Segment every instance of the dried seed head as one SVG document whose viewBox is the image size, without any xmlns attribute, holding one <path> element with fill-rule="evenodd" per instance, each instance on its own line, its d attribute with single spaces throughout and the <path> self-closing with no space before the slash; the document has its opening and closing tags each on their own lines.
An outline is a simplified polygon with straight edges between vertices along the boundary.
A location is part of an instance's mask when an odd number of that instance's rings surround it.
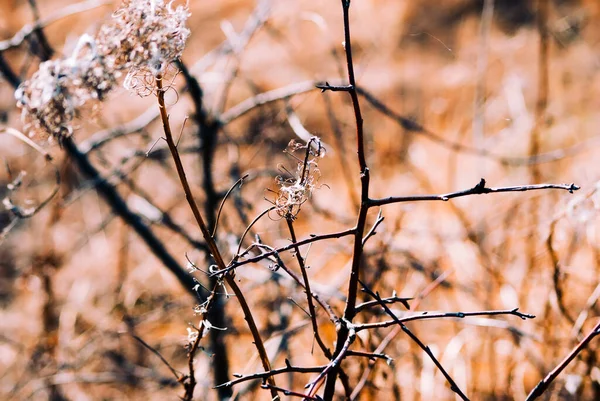
<svg viewBox="0 0 600 401">
<path fill-rule="evenodd" d="M 154 89 L 154 80 L 157 75 L 164 73 L 171 63 L 181 55 L 190 32 L 185 25 L 186 21 L 190 14 L 187 7 L 180 5 L 175 7 L 172 1 L 166 3 L 162 0 L 127 0 L 122 8 L 113 14 L 113 21 L 109 24 L 103 26 L 98 35 L 99 48 L 102 53 L 112 58 L 118 69 L 127 71 L 127 76 L 125 80 L 125 87 L 143 96 L 153 92 L 150 88 Z"/>
<path fill-rule="evenodd" d="M 276 178 L 279 189 L 276 193 L 276 198 L 274 201 L 277 213 L 280 217 L 288 219 L 294 219 L 300 211 L 302 206 L 310 197 L 315 189 L 318 188 L 318 181 L 320 177 L 320 171 L 318 167 L 317 159 L 325 156 L 325 150 L 322 146 L 319 138 L 313 136 L 307 144 L 303 144 L 293 140 L 289 144 L 286 152 L 291 154 L 299 150 L 305 150 L 305 154 L 303 159 L 296 158 L 298 161 L 295 172 L 292 177 L 285 177 L 279 176 Z"/>
<path fill-rule="evenodd" d="M 125 86 L 141 95 L 146 95 L 153 92 L 155 75 L 164 73 L 174 60 L 180 56 L 190 32 L 184 25 L 189 15 L 187 6 L 174 6 L 172 2 L 161 0 L 126 0 L 118 11 L 114 13 L 112 21 L 102 27 L 95 38 L 85 34 L 81 37 L 71 57 L 61 60 L 48 61 L 41 64 L 38 71 L 27 81 L 22 84 L 15 93 L 17 104 L 22 110 L 22 119 L 31 134 L 40 133 L 52 136 L 60 140 L 71 135 L 73 131 L 72 122 L 76 114 L 83 105 L 91 101 L 103 101 L 108 93 L 115 88 L 117 79 L 126 72 Z"/>
</svg>

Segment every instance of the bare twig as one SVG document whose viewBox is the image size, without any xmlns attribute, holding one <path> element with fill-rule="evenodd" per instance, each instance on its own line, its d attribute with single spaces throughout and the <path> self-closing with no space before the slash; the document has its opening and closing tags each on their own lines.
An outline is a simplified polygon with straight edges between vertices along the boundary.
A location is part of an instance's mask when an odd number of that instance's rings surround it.
<svg viewBox="0 0 600 401">
<path fill-rule="evenodd" d="M 54 22 L 69 16 L 97 8 L 103 6 L 111 4 L 113 2 L 109 0 L 87 0 L 64 7 L 55 13 L 43 19 L 35 21 L 34 23 L 26 25 L 11 38 L 0 42 L 0 51 L 4 51 L 11 48 L 20 46 L 26 39 L 38 30 L 45 27 Z"/>
<path fill-rule="evenodd" d="M 541 184 L 517 186 L 491 188 L 485 186 L 487 182 L 482 178 L 478 184 L 471 188 L 466 190 L 437 195 L 425 195 L 405 196 L 391 197 L 379 199 L 368 199 L 369 206 L 379 206 L 394 203 L 421 201 L 447 201 L 451 199 L 465 196 L 485 194 L 505 192 L 520 192 L 545 189 L 558 189 L 565 190 L 571 193 L 581 188 L 574 184 Z"/>
<path fill-rule="evenodd" d="M 570 352 L 556 367 L 543 378 L 529 394 L 526 399 L 526 401 L 531 401 L 538 398 L 546 391 L 549 386 L 564 369 L 576 358 L 578 354 L 582 352 L 594 338 L 600 335 L 600 323 L 598 323 L 582 341 L 576 346 Z"/>
<path fill-rule="evenodd" d="M 535 316 L 530 314 L 526 314 L 518 311 L 518 308 L 508 310 L 496 310 L 486 311 L 464 312 L 420 312 L 406 316 L 400 317 L 396 316 L 391 320 L 382 322 L 359 324 L 355 325 L 357 331 L 360 331 L 370 329 L 388 327 L 396 324 L 405 323 L 410 321 L 448 318 L 455 318 L 462 319 L 467 317 L 482 316 L 515 315 L 523 320 L 536 318 Z M 385 299 L 378 300 L 378 303 L 390 304 L 390 302 L 385 302 Z"/>
<path fill-rule="evenodd" d="M 299 265 L 304 283 L 311 323 L 312 324 L 313 334 L 319 346 L 327 358 L 331 359 L 332 354 L 328 347 L 326 346 L 319 333 L 317 319 L 317 315 L 313 301 L 309 278 L 307 272 L 304 259 L 301 254 L 299 247 L 296 247 L 294 252 Z M 292 216 L 286 218 L 287 225 L 290 233 L 292 242 L 296 244 L 297 240 L 293 225 Z"/>
<path fill-rule="evenodd" d="M 133 338 L 141 344 L 147 349 L 158 357 L 161 361 L 171 372 L 175 378 L 176 380 L 180 380 L 181 374 L 181 373 L 174 369 L 168 361 L 164 358 L 160 352 L 153 347 L 151 346 L 140 337 L 134 334 L 130 334 Z"/>
<path fill-rule="evenodd" d="M 234 374 L 237 378 L 233 380 L 215 386 L 215 388 L 226 387 L 230 387 L 235 385 L 246 381 L 260 379 L 264 379 L 268 377 L 286 373 L 317 373 L 322 371 L 326 366 L 302 367 L 296 366 L 292 366 L 286 359 L 286 367 L 273 369 L 267 372 L 260 372 L 249 375 L 242 375 Z"/>
<path fill-rule="evenodd" d="M 244 179 L 248 178 L 248 174 L 245 174 L 245 175 L 238 179 L 231 187 L 224 196 L 222 200 L 218 210 L 212 235 L 214 237 L 216 233 L 220 216 L 224 205 L 228 197 L 233 190 L 238 186 L 240 186 L 240 189 Z"/>
<path fill-rule="evenodd" d="M 449 374 L 434 355 L 430 348 L 423 343 L 418 337 L 411 332 L 408 328 L 389 308 L 381 299 L 379 295 L 368 288 L 361 282 L 364 291 L 380 302 L 380 304 L 385 310 L 388 315 L 394 319 L 395 323 L 399 324 L 403 331 L 429 356 L 432 361 L 444 376 L 450 385 L 451 390 L 457 394 L 462 400 L 468 400 L 468 398 L 461 390 Z"/>
<path fill-rule="evenodd" d="M 171 130 L 164 100 L 164 92 L 162 89 L 162 77 L 158 76 L 156 81 L 157 85 L 157 96 L 166 140 L 174 160 L 176 167 L 186 198 L 198 225 L 216 263 L 220 270 L 225 270 L 225 264 L 220 252 L 201 215 L 190 188 Z M 254 340 L 255 346 L 258 352 L 265 371 L 271 370 L 270 362 L 250 309 L 241 290 L 235 281 L 232 274 L 228 273 L 223 276 L 228 285 L 231 287 L 242 308 L 245 317 Z M 268 378 L 269 384 L 275 385 L 274 378 Z M 277 391 L 271 390 L 272 397 L 277 397 Z"/>
</svg>

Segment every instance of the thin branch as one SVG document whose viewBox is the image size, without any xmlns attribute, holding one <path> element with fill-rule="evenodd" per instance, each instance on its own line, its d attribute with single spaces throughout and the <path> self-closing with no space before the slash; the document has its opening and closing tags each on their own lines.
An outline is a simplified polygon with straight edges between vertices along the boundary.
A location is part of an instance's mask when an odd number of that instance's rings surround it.
<svg viewBox="0 0 600 401">
<path fill-rule="evenodd" d="M 310 400 L 321 401 L 322 399 L 318 396 L 312 396 L 297 392 L 279 387 L 270 385 L 267 383 L 261 385 L 261 388 L 266 389 L 275 390 L 283 393 L 284 395 L 289 396 L 299 397 L 300 398 Z"/>
<path fill-rule="evenodd" d="M 359 324 L 356 325 L 356 330 L 359 331 L 371 329 L 388 327 L 397 324 L 402 324 L 410 321 L 449 318 L 455 318 L 462 319 L 467 317 L 482 316 L 515 315 L 523 320 L 536 318 L 535 316 L 530 314 L 526 314 L 518 311 L 518 308 L 507 310 L 476 311 L 472 312 L 438 312 L 434 313 L 428 312 L 421 312 L 402 317 L 394 316 L 392 320 L 382 322 Z M 391 302 L 385 302 L 385 299 L 378 298 L 377 300 L 379 304 L 388 304 Z"/>
<path fill-rule="evenodd" d="M 436 278 L 433 282 L 429 283 L 415 298 L 413 305 L 413 309 L 417 309 L 423 299 L 429 295 L 432 291 L 441 285 L 453 271 L 451 270 L 447 270 Z M 359 381 L 354 388 L 350 397 L 350 401 L 356 400 L 367 382 L 371 372 L 372 372 L 374 364 L 370 363 L 369 364 L 363 373 Z M 402 331 L 401 327 L 397 325 L 379 344 L 374 352 L 379 353 L 383 352 L 396 336 Z"/>
<path fill-rule="evenodd" d="M 221 125 L 225 125 L 241 117 L 257 107 L 280 100 L 284 100 L 297 95 L 315 90 L 315 85 L 314 81 L 306 81 L 302 82 L 296 83 L 259 94 L 251 98 L 247 99 L 227 110 L 220 116 L 219 121 Z"/>
<path fill-rule="evenodd" d="M 276 208 L 277 207 L 273 206 L 267 209 L 266 209 L 259 214 L 246 228 L 241 236 L 239 241 L 237 250 L 230 265 L 237 260 L 240 256 L 241 248 L 245 237 L 255 223 L 257 222 L 265 215 Z"/>
<path fill-rule="evenodd" d="M 339 366 L 341 362 L 347 355 L 349 348 L 356 339 L 356 332 L 353 325 L 346 321 L 342 321 L 342 326 L 346 327 L 348 331 L 348 335 L 343 345 L 335 357 L 320 373 L 317 377 L 304 387 L 309 389 L 309 395 L 313 396 L 316 391 L 321 380 L 327 376 L 333 375 L 337 376 L 337 372 L 328 373 L 334 369 L 337 371 Z"/>
<path fill-rule="evenodd" d="M 53 189 L 49 195 L 36 206 L 27 208 L 25 209 L 13 203 L 10 193 L 19 188 L 21 177 L 17 177 L 16 182 L 13 182 L 8 188 L 8 194 L 2 201 L 3 206 L 18 219 L 23 219 L 32 217 L 42 209 L 55 197 L 59 190 L 61 181 L 60 173 L 53 161 L 51 155 L 25 135 L 18 130 L 8 127 L 0 127 L 0 134 L 5 133 L 14 137 L 28 146 L 43 156 L 45 161 L 51 166 L 54 172 L 55 180 L 55 184 Z M 3 232 L 0 238 L 4 236 Z"/>
<path fill-rule="evenodd" d="M 379 295 L 371 290 L 361 282 L 360 282 L 363 287 L 363 291 L 367 293 L 380 302 L 380 304 L 385 310 L 388 315 L 393 318 L 396 323 L 399 324 L 402 329 L 430 358 L 444 376 L 450 385 L 451 390 L 457 394 L 462 400 L 469 401 L 468 397 L 462 392 L 456 383 L 445 369 L 434 355 L 430 348 L 423 343 L 415 334 L 411 332 L 408 328 L 388 307 L 381 299 Z"/>
<path fill-rule="evenodd" d="M 369 92 L 364 88 L 359 85 L 356 89 L 359 94 L 366 100 L 377 110 L 398 123 L 405 130 L 416 133 L 432 141 L 453 151 L 476 155 L 488 158 L 506 166 L 514 166 L 529 165 L 553 162 L 589 149 L 600 141 L 600 136 L 594 137 L 570 147 L 523 157 L 511 157 L 496 154 L 484 149 L 478 149 L 465 145 L 447 140 L 444 136 L 433 132 L 414 121 L 395 112 Z"/>
<path fill-rule="evenodd" d="M 140 337 L 134 334 L 130 334 L 131 336 L 143 346 L 158 357 L 167 368 L 169 369 L 176 379 L 176 380 L 180 380 L 180 377 L 181 373 L 174 369 L 164 357 L 155 348 L 151 346 L 147 343 Z"/>
<path fill-rule="evenodd" d="M 355 309 L 359 276 L 363 258 L 363 239 L 369 206 L 369 191 L 370 173 L 366 162 L 363 125 L 363 119 L 356 89 L 349 18 L 350 0 L 341 0 L 343 15 L 344 43 L 348 76 L 348 84 L 352 88 L 348 90 L 353 105 L 356 129 L 356 148 L 359 167 L 361 187 L 360 204 L 354 236 L 353 252 L 350 277 L 348 285 L 347 295 L 342 322 L 345 322 L 340 327 L 337 334 L 336 347 L 334 353 L 335 361 L 342 356 L 349 345 L 348 341 L 353 341 L 355 334 L 352 328 L 352 321 L 356 313 Z M 333 368 L 327 376 L 324 393 L 324 399 L 328 401 L 333 399 L 339 369 Z"/>
<path fill-rule="evenodd" d="M 186 401 L 192 401 L 195 388 L 197 383 L 195 375 L 194 362 L 194 358 L 199 348 L 199 346 L 202 336 L 199 328 L 198 334 L 192 344 L 188 353 L 188 369 L 189 373 L 187 374 L 183 383 L 185 393 L 182 400 Z M 214 289 L 211 295 L 212 297 L 214 294 Z M 204 323 L 202 326 L 205 327 Z"/>
<path fill-rule="evenodd" d="M 323 93 L 327 91 L 338 92 L 349 92 L 355 89 L 353 85 L 330 85 L 327 81 L 323 84 L 316 84 L 315 87 L 322 90 L 320 91 Z"/>
<path fill-rule="evenodd" d="M 66 138 L 63 144 L 63 148 L 86 177 L 96 183 L 96 189 L 100 195 L 107 203 L 111 208 L 112 212 L 122 218 L 124 222 L 130 226 L 143 240 L 151 251 L 163 264 L 168 269 L 174 274 L 185 289 L 191 294 L 197 298 L 198 294 L 193 289 L 196 283 L 193 279 L 168 251 L 161 240 L 159 240 L 149 227 L 145 224 L 140 216 L 132 211 L 113 185 L 108 182 L 91 163 L 86 154 L 82 153 L 71 138 Z"/>
<path fill-rule="evenodd" d="M 304 259 L 301 254 L 299 247 L 295 247 L 295 255 L 299 265 L 304 283 L 304 286 L 309 310 L 309 314 L 315 339 L 326 357 L 330 359 L 332 358 L 332 354 L 328 347 L 325 344 L 319 333 L 317 319 L 317 315 L 313 301 L 313 299 L 310 284 Z M 293 224 L 292 218 L 291 214 L 286 220 L 289 231 L 291 236 L 292 242 L 296 243 L 297 240 Z"/>
<path fill-rule="evenodd" d="M 304 367 L 296 366 L 292 366 L 286 359 L 286 367 L 273 369 L 267 372 L 259 372 L 252 374 L 243 376 L 238 374 L 234 374 L 237 378 L 233 380 L 218 385 L 213 388 L 231 387 L 237 384 L 251 380 L 262 379 L 268 378 L 268 377 L 286 373 L 317 373 L 322 371 L 327 366 Z"/>
<path fill-rule="evenodd" d="M 157 95 L 165 137 L 173 158 L 187 201 L 215 261 L 220 270 L 225 270 L 225 264 L 214 239 L 211 235 L 200 213 L 189 185 L 183 165 L 173 138 L 166 109 L 164 98 L 164 92 L 162 86 L 162 77 L 158 76 L 156 81 L 157 85 Z M 253 337 L 255 346 L 259 355 L 265 371 L 270 371 L 271 367 L 267 353 L 248 304 L 241 290 L 235 281 L 233 275 L 226 273 L 223 277 L 227 283 L 232 289 L 243 311 L 246 320 Z M 272 391 L 272 397 L 277 397 L 277 391 Z M 275 385 L 274 379 L 269 378 L 269 383 Z"/>
<path fill-rule="evenodd" d="M 240 189 L 241 187 L 244 179 L 248 178 L 248 174 L 245 174 L 245 175 L 238 179 L 231 187 L 224 196 L 219 206 L 212 235 L 214 237 L 216 234 L 217 229 L 220 216 L 224 205 L 228 197 L 235 188 L 239 185 Z"/>
<path fill-rule="evenodd" d="M 350 350 L 347 352 L 347 356 L 352 356 L 363 357 L 367 358 L 371 360 L 382 359 L 386 360 L 386 363 L 390 364 L 393 362 L 393 358 L 386 354 L 380 353 L 367 352 L 361 351 L 356 351 Z"/>
<path fill-rule="evenodd" d="M 376 230 L 379 225 L 384 221 L 384 216 L 383 218 L 382 213 L 381 209 L 380 209 L 377 216 L 375 221 L 372 227 L 362 240 L 362 245 L 365 246 L 365 245 L 370 238 L 376 234 Z"/>
<path fill-rule="evenodd" d="M 581 188 L 573 183 L 569 184 L 542 184 L 515 186 L 492 188 L 486 187 L 486 181 L 482 178 L 479 183 L 470 189 L 438 195 L 424 195 L 406 196 L 390 197 L 378 199 L 369 199 L 368 203 L 370 207 L 374 207 L 394 203 L 421 201 L 447 201 L 451 199 L 466 196 L 505 192 L 520 192 L 545 189 L 558 189 L 565 190 L 571 193 Z"/>
<path fill-rule="evenodd" d="M 582 341 L 575 347 L 572 350 L 547 376 L 543 378 L 529 394 L 526 399 L 526 401 L 532 401 L 538 398 L 546 391 L 549 386 L 564 369 L 576 358 L 578 354 L 582 352 L 594 338 L 600 335 L 600 323 L 598 323 Z"/>
<path fill-rule="evenodd" d="M 410 306 L 408 302 L 414 298 L 398 297 L 394 295 L 394 296 L 381 299 L 381 302 L 388 304 L 392 304 L 397 302 L 402 304 L 406 309 L 410 310 Z M 357 305 L 355 309 L 357 313 L 361 312 L 362 310 L 367 309 L 380 304 L 380 301 L 375 300 L 373 301 L 368 301 Z"/>
<path fill-rule="evenodd" d="M 24 25 L 12 38 L 6 40 L 0 41 L 0 51 L 4 51 L 11 48 L 20 46 L 26 39 L 38 30 L 47 26 L 54 22 L 69 16 L 91 10 L 105 5 L 109 5 L 113 2 L 109 0 L 88 0 L 73 4 L 62 8 L 55 13 L 43 19 L 38 20 L 31 24 Z"/>
<path fill-rule="evenodd" d="M 342 231 L 328 234 L 316 235 L 312 235 L 305 239 L 273 250 L 251 258 L 245 259 L 247 260 L 232 263 L 224 269 L 216 271 L 212 274 L 217 275 L 226 273 L 243 265 L 258 262 L 268 257 L 273 256 L 278 253 L 281 253 L 295 248 L 296 247 L 319 241 L 330 239 L 335 239 L 354 234 L 356 229 L 352 228 Z"/>
</svg>

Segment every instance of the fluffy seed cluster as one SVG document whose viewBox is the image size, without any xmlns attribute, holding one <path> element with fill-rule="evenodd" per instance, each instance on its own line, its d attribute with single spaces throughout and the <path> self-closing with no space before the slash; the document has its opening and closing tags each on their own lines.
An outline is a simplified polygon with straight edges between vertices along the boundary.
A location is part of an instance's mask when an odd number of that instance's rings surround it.
<svg viewBox="0 0 600 401">
<path fill-rule="evenodd" d="M 292 140 L 285 151 L 291 154 L 299 150 L 305 150 L 305 154 L 304 159 L 299 159 L 296 168 L 296 172 L 287 178 L 280 176 L 276 178 L 279 187 L 274 202 L 277 213 L 280 217 L 288 219 L 294 219 L 298 214 L 303 204 L 309 199 L 313 192 L 318 186 L 318 181 L 320 177 L 320 171 L 318 167 L 317 159 L 325 156 L 325 150 L 317 137 L 313 137 L 307 144 L 302 144 Z"/>
<path fill-rule="evenodd" d="M 141 95 L 153 93 L 155 77 L 163 73 L 175 59 L 181 55 L 190 32 L 185 26 L 189 13 L 187 6 L 173 4 L 164 0 L 125 0 L 121 8 L 113 14 L 113 19 L 101 28 L 96 37 L 85 35 L 81 37 L 70 58 L 41 63 L 38 71 L 15 91 L 18 106 L 22 109 L 22 119 L 31 134 L 39 133 L 52 136 L 60 140 L 71 135 L 73 131 L 72 121 L 83 105 L 89 102 L 104 100 L 109 91 L 115 88 L 119 77 L 126 73 L 125 87 Z"/>
</svg>

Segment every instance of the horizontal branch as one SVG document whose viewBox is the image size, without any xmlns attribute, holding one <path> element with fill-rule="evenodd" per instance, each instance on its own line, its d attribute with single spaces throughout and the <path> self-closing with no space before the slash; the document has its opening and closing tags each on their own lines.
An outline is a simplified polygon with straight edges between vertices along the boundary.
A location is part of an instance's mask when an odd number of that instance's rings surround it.
<svg viewBox="0 0 600 401">
<path fill-rule="evenodd" d="M 232 263 L 225 269 L 216 271 L 212 274 L 214 276 L 223 274 L 243 265 L 258 262 L 268 257 L 276 255 L 282 252 L 288 251 L 300 246 L 319 241 L 330 239 L 335 239 L 354 234 L 356 229 L 352 228 L 342 231 L 328 234 L 318 235 L 312 235 L 305 239 L 273 250 L 239 262 Z"/>
<path fill-rule="evenodd" d="M 581 188 L 573 183 L 569 184 L 542 184 L 502 187 L 494 188 L 486 187 L 486 181 L 482 178 L 479 183 L 470 189 L 454 192 L 444 194 L 404 196 L 390 197 L 378 199 L 369 199 L 368 203 L 369 207 L 373 207 L 396 203 L 422 201 L 447 201 L 451 199 L 465 196 L 507 192 L 521 192 L 534 190 L 551 189 L 557 189 L 566 190 L 571 193 Z"/>
<path fill-rule="evenodd" d="M 302 400 L 307 400 L 322 401 L 322 398 L 318 396 L 312 396 L 302 393 L 276 386 L 271 385 L 267 383 L 261 384 L 261 388 L 270 390 L 274 390 L 278 392 L 282 392 L 285 395 L 289 397 L 296 397 L 304 399 Z"/>
<path fill-rule="evenodd" d="M 30 36 L 37 30 L 45 27 L 52 23 L 69 16 L 91 10 L 103 6 L 108 6 L 112 3 L 107 0 L 87 0 L 64 7 L 50 16 L 30 24 L 25 25 L 11 38 L 0 41 L 0 51 L 4 51 L 14 47 L 18 47 Z"/>
<path fill-rule="evenodd" d="M 284 367 L 264 372 L 259 372 L 252 374 L 243 376 L 234 374 L 237 378 L 233 380 L 220 384 L 214 387 L 216 389 L 224 387 L 230 387 L 237 384 L 251 380 L 262 379 L 273 376 L 285 373 L 317 373 L 323 371 L 327 366 L 302 367 L 296 366 L 292 366 L 286 359 L 286 366 Z"/>
<path fill-rule="evenodd" d="M 322 93 L 326 91 L 331 91 L 335 92 L 340 91 L 347 92 L 353 90 L 354 90 L 354 86 L 350 85 L 331 85 L 327 82 L 323 83 L 325 84 L 319 84 L 315 85 L 316 88 L 321 89 Z"/>
<path fill-rule="evenodd" d="M 424 344 L 389 308 L 382 300 L 378 293 L 374 292 L 365 285 L 362 281 L 358 280 L 363 287 L 363 291 L 371 296 L 380 302 L 380 304 L 389 316 L 393 318 L 395 323 L 399 325 L 406 334 L 424 351 L 444 376 L 448 382 L 452 391 L 456 393 L 462 400 L 469 401 L 468 397 L 464 394 L 450 375 L 435 356 L 430 347 Z M 515 308 L 512 312 L 516 312 Z M 358 331 L 355 324 L 355 329 Z"/>
<path fill-rule="evenodd" d="M 219 121 L 221 125 L 225 125 L 249 112 L 259 106 L 279 100 L 284 100 L 293 96 L 314 90 L 315 86 L 313 81 L 304 81 L 262 93 L 247 99 L 234 106 L 226 111 L 220 116 Z"/>
<path fill-rule="evenodd" d="M 386 360 L 386 363 L 390 364 L 393 362 L 393 358 L 386 354 L 382 353 L 378 353 L 359 351 L 348 350 L 346 355 L 349 356 L 363 357 L 367 358 L 371 360 L 379 359 L 383 359 Z"/>
<path fill-rule="evenodd" d="M 463 318 L 477 316 L 514 315 L 524 320 L 536 318 L 535 316 L 530 314 L 526 314 L 518 311 L 518 307 L 510 310 L 475 311 L 473 312 L 443 312 L 437 313 L 423 312 L 395 319 L 382 322 L 361 324 L 356 324 L 356 332 L 369 329 L 382 328 L 388 327 L 396 324 L 405 323 L 410 321 L 421 320 L 447 318 Z M 381 306 L 383 302 L 379 302 Z"/>
<path fill-rule="evenodd" d="M 372 301 L 368 301 L 360 304 L 355 307 L 356 313 L 368 308 L 379 305 L 383 302 L 383 303 L 388 304 L 392 304 L 398 302 L 402 304 L 406 309 L 410 310 L 410 306 L 408 301 L 414 299 L 409 297 L 404 297 L 390 296 L 392 297 L 382 298 L 381 302 L 376 300 Z"/>
</svg>

